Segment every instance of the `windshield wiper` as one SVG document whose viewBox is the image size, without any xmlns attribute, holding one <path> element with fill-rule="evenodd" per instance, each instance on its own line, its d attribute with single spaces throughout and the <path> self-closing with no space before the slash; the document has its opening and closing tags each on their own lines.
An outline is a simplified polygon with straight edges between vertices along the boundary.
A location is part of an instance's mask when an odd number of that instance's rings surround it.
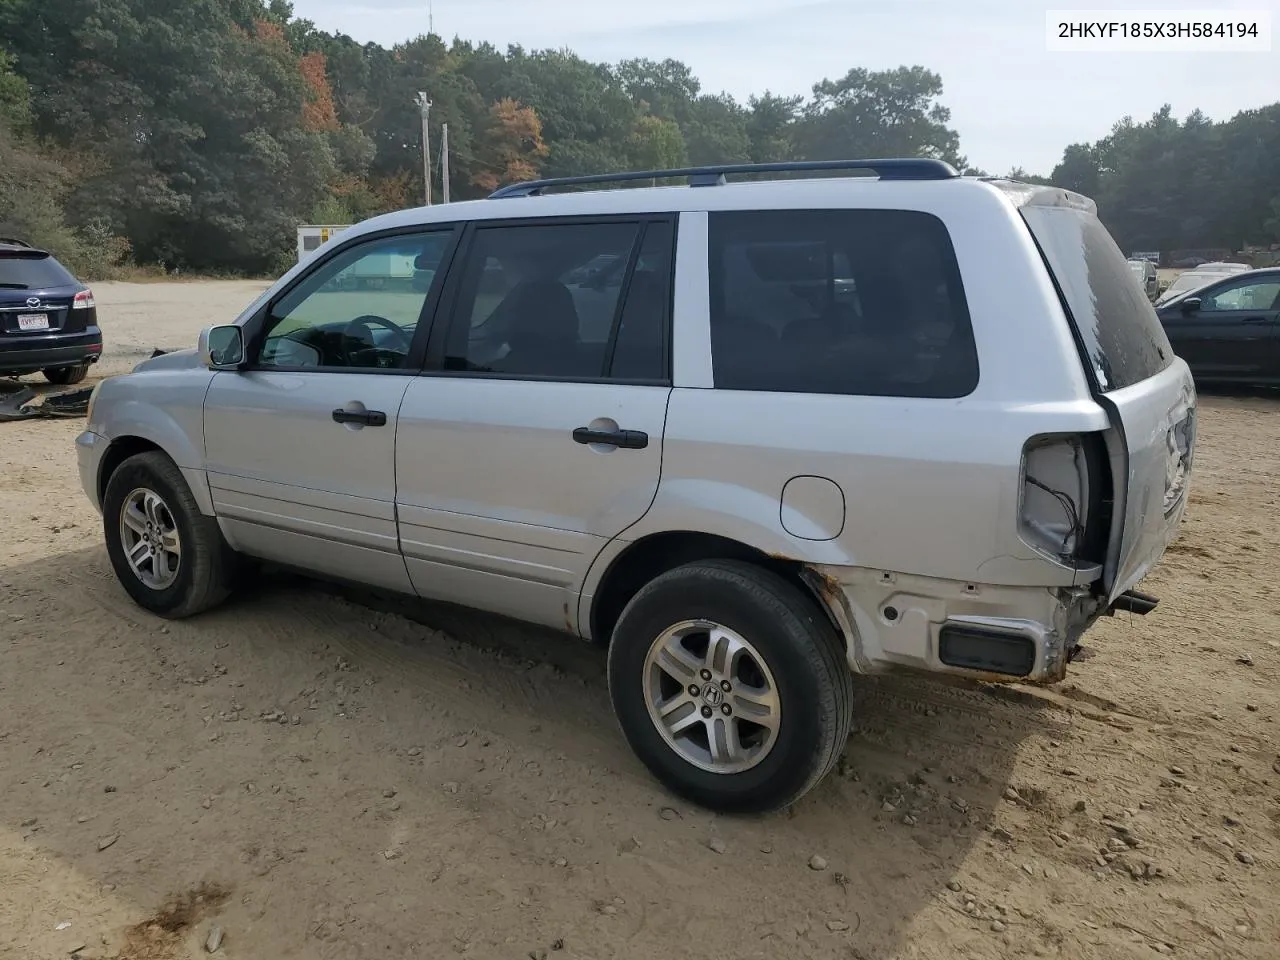
<svg viewBox="0 0 1280 960">
<path fill-rule="evenodd" d="M 29 285 L 20 283 L 10 283 L 0 282 L 0 288 L 7 289 L 19 289 L 21 290 L 30 289 Z"/>
</svg>

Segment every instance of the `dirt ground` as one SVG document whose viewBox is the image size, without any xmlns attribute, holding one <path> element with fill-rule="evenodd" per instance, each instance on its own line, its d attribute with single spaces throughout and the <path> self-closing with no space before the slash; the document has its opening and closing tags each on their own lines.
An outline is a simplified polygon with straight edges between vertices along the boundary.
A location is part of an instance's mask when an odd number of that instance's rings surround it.
<svg viewBox="0 0 1280 960">
<path fill-rule="evenodd" d="M 71 451 L 79 420 L 0 424 L 0 958 L 162 960 L 201 956 L 215 926 L 226 958 L 682 958 L 1139 958 L 1153 956 L 1275 958 L 1280 936 L 1280 686 L 1280 510 L 1280 401 L 1204 397 L 1200 451 L 1184 533 L 1145 587 L 1163 600 L 1152 616 L 1105 621 L 1090 639 L 1096 652 L 1053 691 L 953 687 L 918 678 L 859 680 L 855 729 L 837 774 L 788 813 L 756 818 L 718 817 L 667 796 L 630 754 L 609 713 L 601 653 L 582 644 L 454 609 L 377 601 L 290 579 L 272 579 L 208 616 L 169 625 L 132 606 L 108 569 L 98 519 L 80 493 Z M 124 371 L 153 348 L 191 345 L 201 324 L 232 317 L 261 287 L 253 284 L 99 285 L 108 374 Z"/>
</svg>

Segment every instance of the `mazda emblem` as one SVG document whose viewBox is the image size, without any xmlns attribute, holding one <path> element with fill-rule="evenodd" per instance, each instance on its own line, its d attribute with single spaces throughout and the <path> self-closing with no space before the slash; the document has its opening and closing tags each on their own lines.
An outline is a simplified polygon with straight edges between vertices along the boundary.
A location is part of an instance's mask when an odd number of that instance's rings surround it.
<svg viewBox="0 0 1280 960">
<path fill-rule="evenodd" d="M 37 297 L 29 297 L 26 301 L 26 306 L 34 308 L 35 307 L 39 307 L 41 300 Z"/>
</svg>

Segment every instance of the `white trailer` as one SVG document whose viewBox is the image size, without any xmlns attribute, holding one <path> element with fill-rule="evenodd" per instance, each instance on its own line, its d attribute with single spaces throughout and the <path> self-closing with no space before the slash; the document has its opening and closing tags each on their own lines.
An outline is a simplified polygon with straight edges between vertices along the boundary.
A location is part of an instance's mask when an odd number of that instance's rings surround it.
<svg viewBox="0 0 1280 960">
<path fill-rule="evenodd" d="M 347 229 L 350 225 L 302 225 L 297 228 L 297 249 L 299 262 L 304 259 L 335 235 Z"/>
</svg>

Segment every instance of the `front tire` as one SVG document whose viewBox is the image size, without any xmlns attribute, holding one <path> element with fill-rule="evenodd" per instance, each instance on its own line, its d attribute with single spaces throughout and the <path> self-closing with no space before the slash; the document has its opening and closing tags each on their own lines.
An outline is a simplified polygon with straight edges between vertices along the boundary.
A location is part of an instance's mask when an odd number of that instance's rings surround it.
<svg viewBox="0 0 1280 960">
<path fill-rule="evenodd" d="M 202 514 L 178 467 L 165 454 L 154 451 L 132 456 L 122 462 L 109 479 L 103 499 L 103 524 L 109 558 L 122 586 L 138 605 L 162 617 L 179 620 L 217 606 L 229 595 L 234 575 L 235 557 L 222 536 L 215 519 Z"/>
<path fill-rule="evenodd" d="M 671 790 L 708 808 L 729 812 L 758 812 L 790 805 L 810 790 L 832 769 L 847 741 L 852 719 L 852 682 L 839 635 L 811 598 L 774 573 L 744 562 L 710 561 L 686 565 L 665 573 L 642 588 L 623 611 L 613 635 L 608 662 L 610 695 L 624 734 L 641 761 Z"/>
<path fill-rule="evenodd" d="M 48 382 L 55 385 L 68 385 L 80 383 L 86 378 L 89 370 L 89 363 L 82 363 L 76 365 L 44 369 L 42 373 Z"/>
</svg>

